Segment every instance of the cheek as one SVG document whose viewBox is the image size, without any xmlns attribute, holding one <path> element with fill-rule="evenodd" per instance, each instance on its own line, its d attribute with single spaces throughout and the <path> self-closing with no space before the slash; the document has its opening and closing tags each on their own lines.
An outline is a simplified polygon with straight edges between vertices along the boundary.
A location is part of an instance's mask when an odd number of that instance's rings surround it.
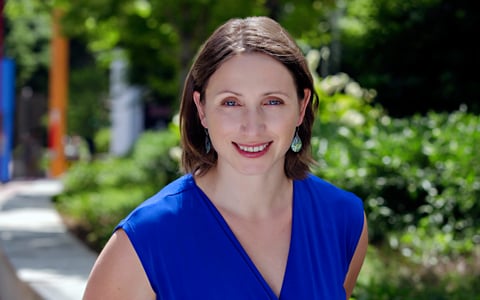
<svg viewBox="0 0 480 300">
<path fill-rule="evenodd" d="M 211 108 L 207 108 L 205 112 L 206 112 L 206 120 L 210 126 L 228 127 L 232 127 L 241 122 L 242 120 L 241 110 L 237 109 L 231 109 Z"/>
<path fill-rule="evenodd" d="M 301 118 L 300 114 L 295 111 L 272 111 L 267 113 L 266 114 L 266 121 L 267 125 L 278 126 L 283 126 L 287 128 L 295 128 L 301 119 Z"/>
</svg>

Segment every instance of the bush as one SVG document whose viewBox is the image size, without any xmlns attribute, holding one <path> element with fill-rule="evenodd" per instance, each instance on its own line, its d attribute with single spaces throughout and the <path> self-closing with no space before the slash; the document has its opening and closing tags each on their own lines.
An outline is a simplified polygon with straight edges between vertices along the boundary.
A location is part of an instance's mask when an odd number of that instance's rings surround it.
<svg viewBox="0 0 480 300">
<path fill-rule="evenodd" d="M 95 149 L 97 153 L 108 153 L 110 144 L 111 132 L 110 128 L 106 127 L 107 128 L 102 128 L 98 130 L 94 136 L 94 143 Z"/>
<path fill-rule="evenodd" d="M 98 252 L 101 250 L 111 235 L 113 231 L 114 226 L 130 212 L 135 207 L 151 194 L 141 187 L 137 186 L 128 189 L 128 194 L 125 190 L 117 188 L 104 188 L 100 189 L 96 192 L 92 191 L 80 192 L 60 198 L 57 204 L 59 211 L 66 215 L 66 222 L 72 224 L 72 230 L 76 231 L 76 234 L 84 235 L 83 240 L 93 249 Z"/>
<path fill-rule="evenodd" d="M 313 149 L 320 166 L 314 170 L 316 174 L 354 192 L 364 199 L 370 225 L 370 235 L 373 242 L 388 241 L 391 247 L 401 249 L 404 254 L 423 262 L 439 254 L 458 254 L 471 252 L 475 245 L 480 244 L 479 228 L 480 205 L 476 200 L 480 195 L 480 118 L 463 110 L 449 114 L 430 113 L 426 116 L 418 116 L 408 119 L 393 119 L 387 116 L 382 116 L 377 124 L 363 127 L 347 126 L 340 123 L 317 123 L 316 132 L 322 132 L 321 136 L 313 137 Z"/>
<path fill-rule="evenodd" d="M 56 205 L 67 221 L 75 224 L 75 230 L 82 234 L 86 234 L 86 240 L 91 247 L 97 250 L 101 249 L 112 233 L 114 226 L 136 206 L 159 190 L 165 185 L 179 176 L 178 167 L 178 151 L 179 137 L 177 128 L 172 124 L 170 129 L 159 132 L 145 132 L 138 140 L 131 154 L 126 157 L 108 157 L 90 162 L 80 161 L 72 165 L 63 180 L 64 192 L 55 198 Z"/>
</svg>

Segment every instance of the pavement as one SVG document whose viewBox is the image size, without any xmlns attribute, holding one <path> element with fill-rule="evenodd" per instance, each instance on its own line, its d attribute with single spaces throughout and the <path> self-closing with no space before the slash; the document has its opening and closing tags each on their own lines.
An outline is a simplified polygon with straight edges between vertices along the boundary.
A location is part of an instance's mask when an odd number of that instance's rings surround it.
<svg viewBox="0 0 480 300">
<path fill-rule="evenodd" d="M 14 181 L 0 185 L 0 300 L 68 300 L 81 299 L 88 276 L 97 256 L 95 252 L 91 250 L 67 230 L 51 201 L 52 197 L 62 191 L 61 181 L 53 179 L 34 179 L 36 180 Z"/>
</svg>

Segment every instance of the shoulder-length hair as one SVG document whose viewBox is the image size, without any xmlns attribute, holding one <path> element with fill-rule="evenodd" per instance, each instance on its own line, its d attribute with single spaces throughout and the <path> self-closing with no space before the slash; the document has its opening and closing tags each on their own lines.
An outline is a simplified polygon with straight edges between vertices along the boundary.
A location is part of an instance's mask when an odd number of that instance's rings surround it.
<svg viewBox="0 0 480 300">
<path fill-rule="evenodd" d="M 209 80 L 212 75 L 224 62 L 241 53 L 261 53 L 266 54 L 278 61 L 288 69 L 292 75 L 296 86 L 299 101 L 304 98 L 304 89 L 309 89 L 311 94 L 302 124 L 298 127 L 298 133 L 303 145 L 302 149 L 297 153 L 290 150 L 286 153 L 286 157 L 284 169 L 287 177 L 293 179 L 301 179 L 306 177 L 314 161 L 311 155 L 311 149 L 310 142 L 314 117 L 318 104 L 318 98 L 314 88 L 314 82 L 304 55 L 290 34 L 279 24 L 270 18 L 261 16 L 241 19 L 231 19 L 218 28 L 213 33 L 200 48 L 187 76 L 184 86 L 180 107 L 180 121 L 181 143 L 183 149 L 181 162 L 183 171 L 203 175 L 217 163 L 217 151 L 206 151 L 205 146 L 206 133 L 201 123 L 193 98 L 194 90 L 200 93 L 201 101 L 205 101 L 205 91 Z"/>
</svg>

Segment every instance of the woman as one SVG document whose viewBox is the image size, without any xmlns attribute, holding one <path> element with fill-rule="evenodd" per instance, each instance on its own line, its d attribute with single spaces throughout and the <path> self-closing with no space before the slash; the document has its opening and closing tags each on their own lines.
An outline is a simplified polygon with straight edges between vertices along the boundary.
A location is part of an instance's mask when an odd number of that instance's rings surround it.
<svg viewBox="0 0 480 300">
<path fill-rule="evenodd" d="M 354 195 L 309 174 L 311 129 L 317 104 L 312 78 L 303 55 L 289 34 L 276 22 L 266 17 L 251 17 L 244 19 L 232 19 L 217 29 L 201 48 L 186 79 L 180 110 L 180 123 L 183 149 L 182 166 L 186 174 L 143 203 L 121 222 L 100 255 L 91 273 L 83 299 L 346 299 L 350 297 L 365 256 L 367 245 L 367 227 L 362 201 Z"/>
</svg>

